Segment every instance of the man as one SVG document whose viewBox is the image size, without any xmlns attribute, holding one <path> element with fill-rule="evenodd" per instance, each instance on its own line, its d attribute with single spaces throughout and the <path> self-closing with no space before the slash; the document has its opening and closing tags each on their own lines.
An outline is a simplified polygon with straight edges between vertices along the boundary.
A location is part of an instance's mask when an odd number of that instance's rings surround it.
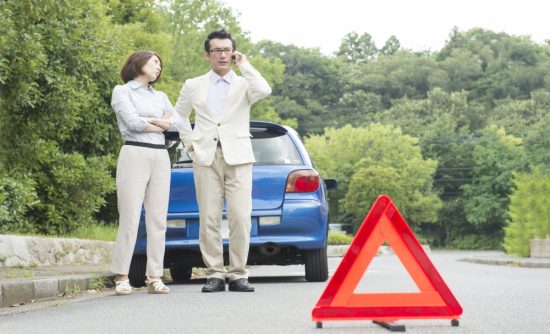
<svg viewBox="0 0 550 334">
<path fill-rule="evenodd" d="M 199 242 L 203 260 L 206 266 L 207 281 L 201 292 L 212 292 L 225 291 L 225 278 L 229 280 L 229 291 L 253 292 L 254 288 L 249 284 L 246 266 L 248 256 L 251 225 L 252 197 L 252 167 L 254 160 L 249 130 L 250 110 L 252 104 L 271 94 L 270 86 L 257 70 L 248 62 L 246 56 L 236 50 L 236 43 L 224 29 L 209 34 L 204 43 L 205 52 L 204 57 L 210 62 L 211 71 L 204 75 L 186 80 L 175 107 L 184 120 L 184 128 L 179 132 L 186 151 L 193 160 L 194 175 L 200 218 Z M 224 268 L 221 228 L 224 199 L 227 205 L 227 216 L 229 227 L 229 270 Z M 188 119 L 193 109 L 195 113 L 195 125 L 193 130 Z M 242 77 L 231 70 L 232 62 L 240 70 Z"/>
</svg>

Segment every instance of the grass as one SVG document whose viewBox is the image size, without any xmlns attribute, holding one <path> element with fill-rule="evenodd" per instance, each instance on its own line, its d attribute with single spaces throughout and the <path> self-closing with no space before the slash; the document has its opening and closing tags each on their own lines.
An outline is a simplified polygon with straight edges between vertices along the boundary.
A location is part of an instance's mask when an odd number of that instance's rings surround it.
<svg viewBox="0 0 550 334">
<path fill-rule="evenodd" d="M 101 223 L 94 223 L 96 224 L 86 225 L 81 227 L 76 230 L 66 234 L 62 235 L 47 235 L 35 233 L 29 233 L 9 232 L 8 234 L 20 236 L 33 237 L 37 237 L 54 238 L 58 237 L 63 238 L 73 238 L 95 240 L 109 241 L 113 241 L 116 239 L 117 231 L 117 225 L 109 225 Z"/>
<path fill-rule="evenodd" d="M 82 292 L 80 286 L 76 283 L 75 283 L 72 288 L 68 286 L 65 287 L 65 294 L 70 295 Z"/>
<path fill-rule="evenodd" d="M 66 235 L 61 236 L 63 237 L 84 239 L 98 240 L 107 241 L 113 241 L 116 239 L 117 231 L 117 226 L 113 225 L 107 225 L 99 223 L 96 224 L 83 226 L 76 230 Z"/>
<path fill-rule="evenodd" d="M 5 277 L 6 278 L 10 279 L 29 278 L 34 276 L 34 273 L 31 271 L 29 270 L 26 270 L 22 271 L 9 271 L 1 275 Z"/>
<path fill-rule="evenodd" d="M 103 276 L 97 276 L 93 278 L 90 283 L 90 289 L 101 290 L 102 290 L 111 286 L 110 282 L 108 278 Z"/>
<path fill-rule="evenodd" d="M 329 231 L 328 236 L 328 244 L 331 245 L 349 245 L 353 239 L 353 236 L 345 233 L 346 232 Z"/>
</svg>

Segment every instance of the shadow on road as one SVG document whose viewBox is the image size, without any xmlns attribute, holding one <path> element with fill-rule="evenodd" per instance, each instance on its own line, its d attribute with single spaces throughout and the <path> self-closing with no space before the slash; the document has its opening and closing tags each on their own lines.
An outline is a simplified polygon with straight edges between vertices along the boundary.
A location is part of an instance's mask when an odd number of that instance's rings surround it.
<svg viewBox="0 0 550 334">
<path fill-rule="evenodd" d="M 307 281 L 306 282 L 305 277 L 295 276 L 263 276 L 259 277 L 249 277 L 249 282 L 254 284 L 271 283 L 311 283 Z M 167 285 L 202 285 L 206 283 L 206 278 L 197 278 L 192 280 L 173 282 L 175 281 L 167 281 Z"/>
</svg>

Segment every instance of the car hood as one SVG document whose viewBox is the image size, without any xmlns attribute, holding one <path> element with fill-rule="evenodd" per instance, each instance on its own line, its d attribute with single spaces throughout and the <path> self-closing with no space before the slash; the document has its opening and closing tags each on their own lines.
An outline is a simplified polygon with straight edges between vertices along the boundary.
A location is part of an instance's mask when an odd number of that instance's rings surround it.
<svg viewBox="0 0 550 334">
<path fill-rule="evenodd" d="M 288 174 L 293 171 L 299 169 L 304 169 L 304 166 L 288 165 L 255 165 L 253 168 L 253 188 L 252 192 L 253 200 L 253 210 L 263 210 L 276 209 L 281 207 L 283 202 Z M 196 199 L 192 168 L 172 169 L 171 181 L 169 211 L 171 213 L 194 213 L 198 212 L 198 205 Z"/>
</svg>

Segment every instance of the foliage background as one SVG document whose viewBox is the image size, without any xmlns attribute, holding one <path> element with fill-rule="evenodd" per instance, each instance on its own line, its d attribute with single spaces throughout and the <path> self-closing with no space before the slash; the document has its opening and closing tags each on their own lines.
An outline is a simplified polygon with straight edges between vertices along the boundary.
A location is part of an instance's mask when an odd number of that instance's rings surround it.
<svg viewBox="0 0 550 334">
<path fill-rule="evenodd" d="M 318 49 L 307 49 L 266 40 L 254 44 L 240 26 L 237 13 L 216 0 L 23 0 L 0 1 L 0 211 L 0 232 L 67 234 L 80 227 L 96 224 L 116 224 L 116 198 L 113 178 L 117 152 L 122 142 L 110 104 L 110 92 L 119 81 L 118 72 L 127 55 L 138 49 L 151 49 L 161 54 L 164 62 L 163 76 L 156 88 L 166 92 L 174 104 L 183 80 L 207 72 L 209 64 L 203 60 L 203 39 L 209 31 L 224 27 L 236 37 L 239 49 L 246 54 L 273 86 L 273 96 L 253 107 L 253 119 L 289 124 L 300 132 L 322 176 L 337 178 L 341 187 L 330 195 L 331 222 L 357 225 L 379 193 L 391 195 L 418 234 L 434 246 L 460 248 L 500 248 L 522 255 L 526 252 L 517 246 L 528 237 L 547 237 L 550 222 L 544 209 L 550 190 L 545 186 L 550 168 L 550 42 L 536 44 L 528 38 L 476 28 L 464 32 L 453 28 L 444 47 L 436 52 L 415 52 L 401 48 L 398 36 L 392 36 L 379 48 L 368 33 L 351 32 L 342 38 L 341 47 L 331 56 L 322 55 Z"/>
</svg>

